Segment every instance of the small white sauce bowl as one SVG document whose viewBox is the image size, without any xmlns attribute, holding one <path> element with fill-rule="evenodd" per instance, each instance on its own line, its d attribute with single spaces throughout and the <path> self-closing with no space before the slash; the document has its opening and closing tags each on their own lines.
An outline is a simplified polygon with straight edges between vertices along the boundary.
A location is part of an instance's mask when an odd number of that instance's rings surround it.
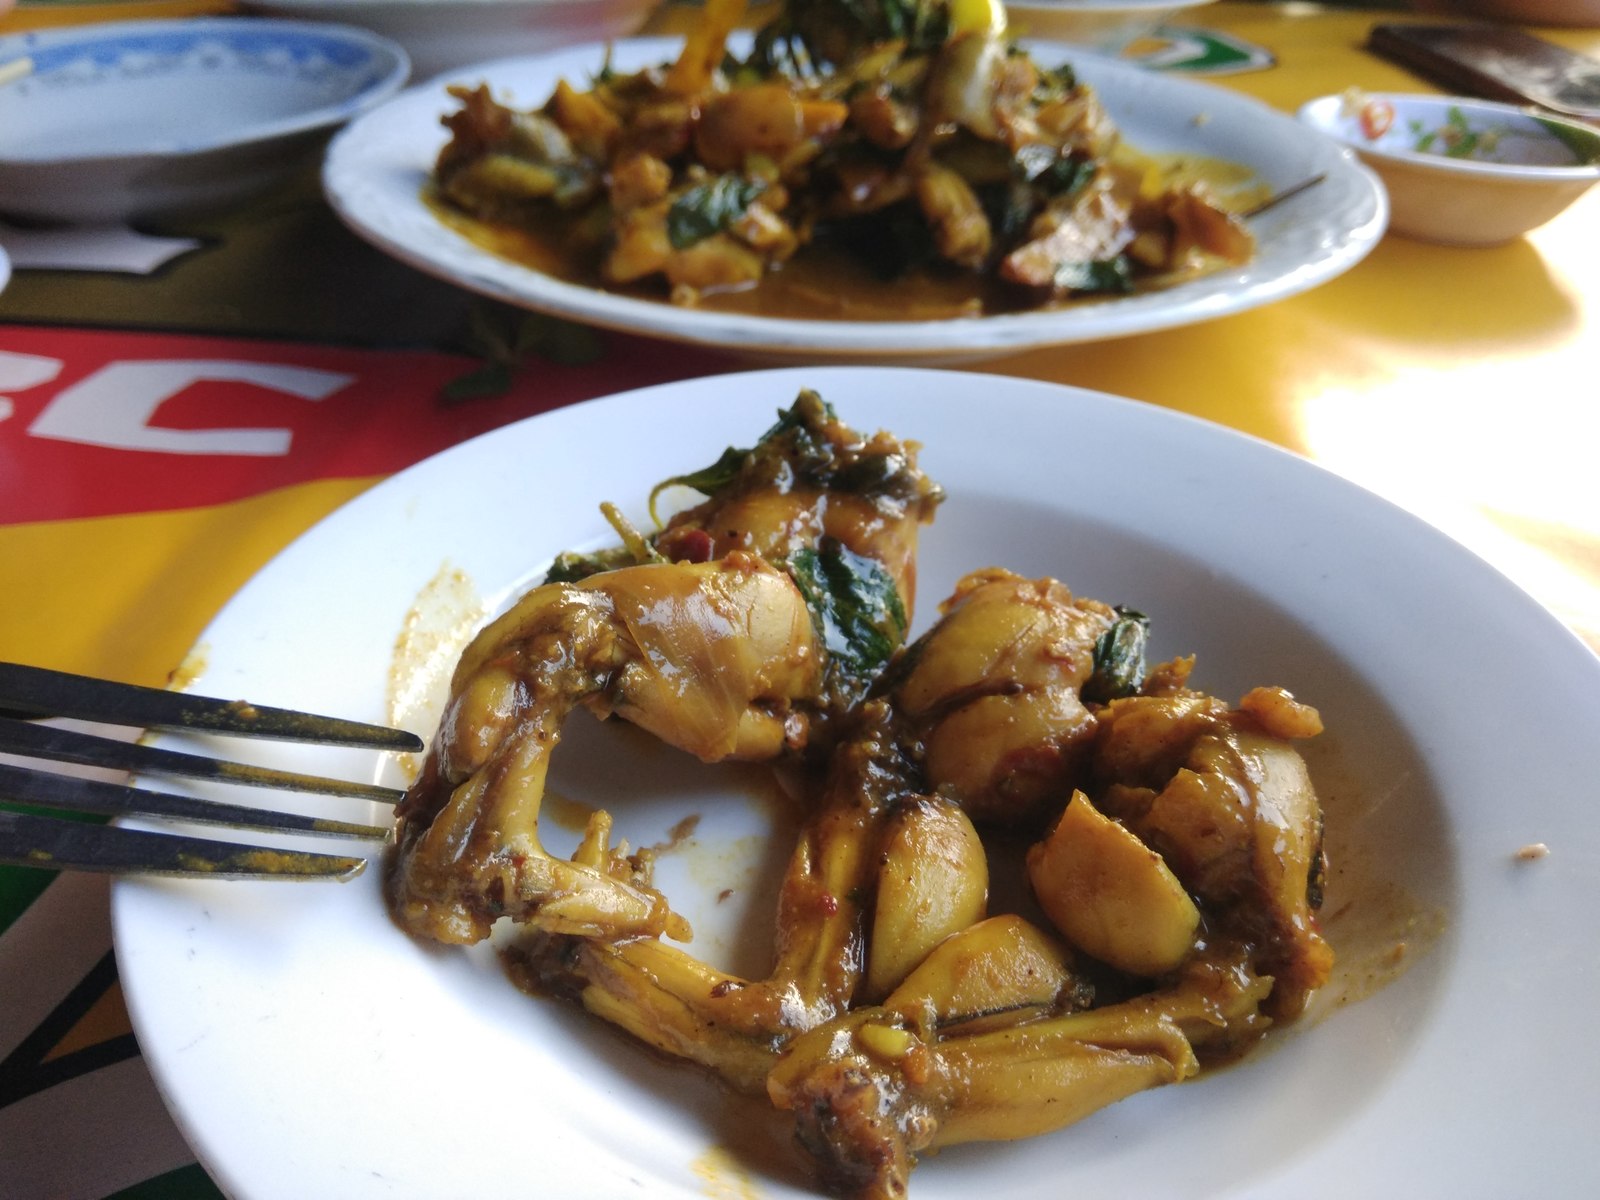
<svg viewBox="0 0 1600 1200">
<path fill-rule="evenodd" d="M 330 131 L 398 91 L 409 75 L 410 62 L 399 45 L 362 29 L 252 18 L 226 17 L 128 22 L 35 31 L 0 39 L 0 64 L 27 57 L 32 71 L 0 90 L 0 213 L 51 223 L 111 222 L 216 208 L 238 201 L 292 172 L 318 150 Z"/>
<path fill-rule="evenodd" d="M 577 43 L 605 41 L 632 35 L 638 31 L 660 0 L 243 0 L 250 10 L 288 18 L 339 22 L 371 29 L 403 45 L 413 62 L 413 79 L 423 80 L 449 69 L 503 57 L 535 54 Z"/>
<path fill-rule="evenodd" d="M 1390 230 L 1415 239 L 1467 247 L 1503 244 L 1551 220 L 1600 179 L 1600 130 L 1556 115 L 1490 101 L 1444 96 L 1354 92 L 1321 97 L 1300 107 L 1301 121 L 1350 146 L 1383 180 L 1391 202 Z"/>
</svg>

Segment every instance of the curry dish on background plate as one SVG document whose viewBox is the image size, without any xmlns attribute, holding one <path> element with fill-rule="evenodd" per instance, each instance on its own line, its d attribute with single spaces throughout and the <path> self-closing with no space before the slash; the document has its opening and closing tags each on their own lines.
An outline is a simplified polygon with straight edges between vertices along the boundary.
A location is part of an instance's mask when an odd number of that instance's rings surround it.
<svg viewBox="0 0 1600 1200">
<path fill-rule="evenodd" d="M 744 0 L 709 0 L 676 61 L 627 74 L 603 67 L 585 88 L 563 79 L 537 109 L 510 108 L 482 85 L 450 88 L 460 107 L 443 118 L 450 132 L 428 184 L 428 199 L 441 219 L 479 244 L 563 280 L 674 302 L 764 315 L 891 320 L 1015 312 L 1164 285 L 1252 258 L 1254 241 L 1237 214 L 1265 199 L 1265 189 L 1243 168 L 1194 156 L 1151 157 L 1125 144 L 1094 90 L 1065 65 L 1046 69 L 1007 37 L 1002 8 L 989 0 L 789 3 L 736 55 L 729 36 L 744 16 Z"/>
</svg>

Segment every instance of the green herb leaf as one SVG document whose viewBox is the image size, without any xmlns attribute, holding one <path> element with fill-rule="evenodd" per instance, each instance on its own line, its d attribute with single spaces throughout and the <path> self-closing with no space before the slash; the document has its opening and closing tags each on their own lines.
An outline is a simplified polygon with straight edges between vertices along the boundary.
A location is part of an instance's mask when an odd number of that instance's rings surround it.
<svg viewBox="0 0 1600 1200">
<path fill-rule="evenodd" d="M 652 517 L 658 520 L 655 501 L 664 490 L 675 486 L 689 487 L 711 497 L 732 484 L 747 467 L 758 450 L 792 433 L 796 435 L 796 459 L 800 460 L 811 447 L 810 425 L 813 420 L 830 421 L 835 419 L 834 410 L 814 392 L 802 391 L 790 408 L 779 411 L 778 419 L 751 448 L 728 447 L 715 462 L 707 467 L 661 481 L 650 491 L 649 504 Z"/>
<path fill-rule="evenodd" d="M 777 421 L 758 439 L 758 445 L 766 444 L 778 438 L 788 431 L 808 429 L 813 423 L 830 423 L 836 420 L 836 411 L 812 389 L 803 389 L 789 409 L 779 410 Z"/>
<path fill-rule="evenodd" d="M 751 450 L 728 447 L 716 462 L 705 468 L 665 480 L 655 486 L 651 494 L 651 502 L 663 490 L 672 486 L 684 486 L 711 496 L 730 484 L 740 473 Z"/>
<path fill-rule="evenodd" d="M 477 366 L 440 388 L 440 401 L 451 404 L 496 397 L 510 391 L 529 354 L 560 365 L 583 365 L 601 358 L 605 344 L 596 329 L 544 314 L 530 312 L 487 300 L 475 302 L 468 312 L 468 325 L 464 337 L 465 349 L 481 360 Z"/>
<path fill-rule="evenodd" d="M 569 551 L 557 555 L 544 578 L 543 583 L 573 583 L 599 573 L 633 565 L 634 559 L 624 547 L 614 547 L 588 554 Z"/>
<path fill-rule="evenodd" d="M 525 314 L 517 333 L 514 350 L 519 359 L 530 352 L 557 365 L 583 365 L 598 360 L 604 352 L 604 342 L 598 331 L 591 327 L 540 313 Z"/>
<path fill-rule="evenodd" d="M 494 398 L 506 394 L 511 388 L 514 381 L 514 372 L 511 365 L 501 360 L 485 363 L 449 381 L 440 389 L 439 398 L 447 404 L 458 404 L 474 400 Z"/>
<path fill-rule="evenodd" d="M 1146 671 L 1146 651 L 1149 629 L 1149 618 L 1142 613 L 1120 606 L 1115 606 L 1117 617 L 1109 629 L 1097 639 L 1093 657 L 1093 671 L 1080 690 L 1084 700 L 1101 703 L 1136 694 L 1143 682 Z"/>
<path fill-rule="evenodd" d="M 799 550 L 789 561 L 789 569 L 816 622 L 832 661 L 852 675 L 872 675 L 888 661 L 905 637 L 907 616 L 891 574 L 876 560 L 857 555 L 839 543 L 827 539 L 819 548 Z"/>
<path fill-rule="evenodd" d="M 685 249 L 727 228 L 746 212 L 751 204 L 765 189 L 766 184 L 729 173 L 690 188 L 675 199 L 669 208 L 666 220 L 668 238 L 675 249 Z"/>
<path fill-rule="evenodd" d="M 1600 134 L 1588 128 L 1582 129 L 1562 121 L 1533 117 L 1532 119 L 1549 134 L 1563 143 L 1572 154 L 1578 165 L 1589 165 L 1600 161 Z"/>
<path fill-rule="evenodd" d="M 1041 70 L 1038 90 L 1038 94 L 1045 99 L 1070 94 L 1079 86 L 1075 70 L 1070 63 L 1062 63 L 1055 67 Z"/>
<path fill-rule="evenodd" d="M 1086 185 L 1096 174 L 1097 168 L 1092 158 L 1070 156 L 1057 158 L 1034 176 L 1032 181 L 1047 194 L 1051 196 L 1072 195 Z"/>
<path fill-rule="evenodd" d="M 1132 267 L 1125 254 L 1110 259 L 1090 262 L 1068 262 L 1057 265 L 1054 276 L 1054 285 L 1061 290 L 1083 293 L 1101 293 L 1122 294 L 1132 291 Z"/>
</svg>

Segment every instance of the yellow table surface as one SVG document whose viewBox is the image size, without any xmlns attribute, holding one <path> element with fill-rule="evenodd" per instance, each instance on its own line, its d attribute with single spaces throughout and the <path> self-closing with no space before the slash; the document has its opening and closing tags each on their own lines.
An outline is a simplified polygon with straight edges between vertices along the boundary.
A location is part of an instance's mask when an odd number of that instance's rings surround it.
<svg viewBox="0 0 1600 1200">
<path fill-rule="evenodd" d="M 1600 195 L 1600 188 L 1542 229 L 1500 248 L 1458 249 L 1387 237 L 1365 261 L 1332 283 L 1265 308 L 1179 330 L 1008 356 L 969 369 L 1081 385 L 1202 417 L 1284 446 L 1400 504 L 1469 547 L 1535 595 L 1593 647 L 1600 650 L 1600 490 L 1595 481 L 1600 424 L 1595 365 L 1600 341 Z M 212 616 L 267 560 L 319 518 L 375 481 L 370 476 L 303 483 L 220 504 L 65 521 L 0 525 L 0 658 L 162 685 Z M 319 340 L 318 309 L 283 310 L 254 294 L 251 273 L 213 274 L 198 255 L 161 274 L 168 316 L 149 313 L 141 291 L 114 278 L 20 270 L 0 300 L 0 324 L 174 329 Z M 1313 96 L 1357 86 L 1372 90 L 1431 90 L 1360 48 L 1376 13 L 1293 4 L 1218 3 L 1189 19 L 1271 49 L 1277 66 L 1216 81 L 1289 112 Z M 398 343 L 442 345 L 461 320 L 462 297 L 359 246 L 322 208 L 309 184 L 260 219 L 224 221 L 190 231 L 232 239 L 231 253 L 294 274 L 296 257 L 332 256 L 358 274 L 354 286 L 388 297 L 379 318 Z M 226 9 L 179 0 L 157 5 L 27 5 L 0 22 L 0 33 L 63 21 Z M 1600 57 L 1600 30 L 1540 31 L 1566 45 Z M 104 1038 L 127 1026 L 114 990 L 94 1016 Z M 0 471 L 15 450 L 0 410 Z M 367 348 L 382 344 L 378 334 L 362 329 L 349 336 Z M 678 351 L 664 344 L 650 348 L 664 367 Z M 675 29 L 687 14 L 673 9 L 658 21 Z"/>
</svg>

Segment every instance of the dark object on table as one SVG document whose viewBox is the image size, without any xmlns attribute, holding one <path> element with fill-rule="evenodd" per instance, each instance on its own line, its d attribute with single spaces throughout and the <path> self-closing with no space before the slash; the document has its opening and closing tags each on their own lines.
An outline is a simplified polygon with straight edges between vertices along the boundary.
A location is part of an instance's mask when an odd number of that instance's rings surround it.
<svg viewBox="0 0 1600 1200">
<path fill-rule="evenodd" d="M 1489 25 L 1440 25 L 1425 23 L 1384 23 L 1372 27 L 1366 48 L 1449 90 L 1478 97 L 1534 106 L 1592 122 L 1600 122 L 1600 62 L 1516 29 Z"/>
</svg>

